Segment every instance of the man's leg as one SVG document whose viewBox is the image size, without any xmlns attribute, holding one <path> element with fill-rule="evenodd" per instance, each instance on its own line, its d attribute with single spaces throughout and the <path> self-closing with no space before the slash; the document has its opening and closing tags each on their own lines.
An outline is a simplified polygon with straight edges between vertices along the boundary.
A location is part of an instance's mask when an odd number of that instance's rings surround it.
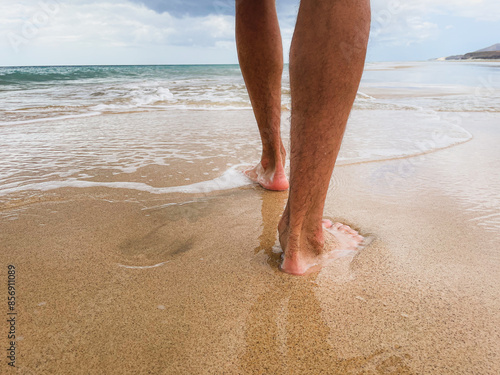
<svg viewBox="0 0 500 375">
<path fill-rule="evenodd" d="M 279 226 L 280 240 L 284 253 L 284 259 L 281 267 L 283 271 L 294 274 L 303 274 L 310 266 L 320 263 L 328 253 L 333 254 L 336 249 L 356 249 L 363 238 L 347 226 L 322 221 L 324 204 L 332 172 L 340 147 L 346 124 L 357 90 L 363 70 L 370 25 L 370 0 L 302 0 L 290 51 L 290 77 L 292 104 L 291 127 L 291 166 L 289 199 Z"/>
<path fill-rule="evenodd" d="M 253 108 L 262 141 L 262 155 L 260 163 L 254 168 L 245 172 L 250 178 L 264 187 L 271 190 L 287 190 L 288 182 L 284 171 L 285 159 L 285 151 L 281 139 L 280 129 L 281 107 L 281 78 L 283 67 L 283 55 L 281 38 L 274 0 L 236 0 L 236 38 L 239 62 Z"/>
</svg>

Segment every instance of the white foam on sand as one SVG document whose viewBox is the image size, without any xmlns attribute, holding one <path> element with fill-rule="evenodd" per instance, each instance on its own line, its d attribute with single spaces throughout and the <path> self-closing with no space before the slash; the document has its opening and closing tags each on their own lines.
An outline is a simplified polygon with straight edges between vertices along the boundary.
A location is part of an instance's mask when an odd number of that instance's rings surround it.
<svg viewBox="0 0 500 375">
<path fill-rule="evenodd" d="M 169 262 L 167 261 L 153 265 L 149 266 L 133 266 L 118 264 L 119 267 L 130 269 L 144 269 L 157 268 Z"/>
<path fill-rule="evenodd" d="M 200 193 L 237 188 L 251 183 L 234 165 L 217 178 L 196 183 L 179 186 L 155 187 L 148 180 L 124 181 L 128 176 L 119 176 L 122 181 L 108 182 L 91 181 L 90 177 L 103 170 L 103 175 L 132 173 L 152 165 L 166 167 L 178 162 L 181 170 L 186 163 L 198 165 L 199 176 L 192 175 L 193 170 L 181 177 L 194 179 L 209 174 L 209 168 L 214 172 L 219 173 L 215 166 L 209 167 L 219 156 L 230 158 L 232 162 L 248 163 L 257 159 L 260 143 L 251 112 L 213 114 L 207 111 L 188 113 L 175 111 L 167 114 L 126 115 L 57 121 L 19 126 L 0 126 L 0 196 L 25 191 L 45 191 L 68 187 L 76 188 L 99 187 L 130 189 L 157 194 L 180 193 Z M 338 165 L 343 165 L 415 156 L 460 144 L 471 139 L 472 135 L 458 125 L 465 115 L 413 109 L 409 110 L 355 110 L 351 115 L 338 160 Z M 172 168 L 163 168 L 167 181 L 170 174 L 182 171 Z M 285 142 L 288 138 L 288 120 L 284 119 L 283 131 Z M 372 99 L 362 99 L 368 102 L 377 101 Z"/>
<path fill-rule="evenodd" d="M 380 110 L 372 111 L 357 111 L 352 113 L 338 158 L 338 163 L 343 165 L 415 156 L 460 144 L 472 139 L 472 134 L 454 122 L 462 119 L 458 116 L 451 116 L 430 110 L 400 111 Z"/>
<path fill-rule="evenodd" d="M 43 117 L 35 119 L 26 120 L 10 121 L 0 121 L 0 126 L 20 125 L 37 123 L 51 121 L 56 121 L 63 120 L 80 118 L 97 116 L 103 113 L 94 111 L 92 112 L 85 113 L 70 115 L 65 115 L 53 117 Z"/>
<path fill-rule="evenodd" d="M 0 196 L 22 191 L 31 190 L 45 191 L 68 187 L 75 188 L 102 187 L 125 189 L 129 189 L 147 192 L 154 194 L 185 193 L 193 194 L 198 193 L 208 193 L 213 191 L 233 189 L 252 184 L 252 181 L 237 168 L 248 164 L 238 164 L 228 169 L 219 177 L 209 180 L 187 185 L 164 187 L 153 187 L 147 184 L 139 182 L 106 182 L 84 181 L 73 178 L 61 181 L 50 181 L 28 184 L 6 189 L 0 190 Z"/>
</svg>

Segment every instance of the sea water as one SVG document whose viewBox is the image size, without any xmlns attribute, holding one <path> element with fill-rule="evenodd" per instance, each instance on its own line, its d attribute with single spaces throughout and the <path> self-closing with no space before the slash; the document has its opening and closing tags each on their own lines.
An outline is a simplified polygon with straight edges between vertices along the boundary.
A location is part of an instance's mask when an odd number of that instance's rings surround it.
<svg viewBox="0 0 500 375">
<path fill-rule="evenodd" d="M 248 138 L 247 130 L 256 128 L 253 119 L 241 121 L 241 111 L 250 113 L 251 105 L 238 65 L 185 65 L 181 66 L 102 66 L 0 67 L 0 195 L 4 196 L 21 191 L 51 190 L 60 187 L 86 187 L 95 186 L 128 188 L 160 194 L 171 192 L 205 192 L 211 189 L 229 189 L 250 183 L 241 177 L 237 166 L 255 163 L 257 153 L 246 152 L 245 148 L 256 150 L 260 147 L 258 137 Z M 470 112 L 498 112 L 500 108 L 500 62 L 407 62 L 403 63 L 367 63 L 339 157 L 339 164 L 359 163 L 418 155 L 469 141 L 472 135 L 460 126 Z M 178 161 L 209 164 L 211 157 L 232 156 L 235 163 L 202 180 L 190 184 L 189 179 L 175 186 L 153 186 L 147 181 L 127 180 L 126 175 L 152 165 L 164 167 L 167 175 L 169 164 Z M 287 139 L 289 123 L 287 115 L 291 105 L 289 76 L 286 67 L 283 77 L 283 134 Z M 111 170 L 124 175 L 119 182 L 98 181 L 89 170 Z M 226 120 L 222 123 L 214 120 L 213 111 L 224 111 Z M 148 121 L 152 113 L 164 116 L 164 121 Z"/>
</svg>

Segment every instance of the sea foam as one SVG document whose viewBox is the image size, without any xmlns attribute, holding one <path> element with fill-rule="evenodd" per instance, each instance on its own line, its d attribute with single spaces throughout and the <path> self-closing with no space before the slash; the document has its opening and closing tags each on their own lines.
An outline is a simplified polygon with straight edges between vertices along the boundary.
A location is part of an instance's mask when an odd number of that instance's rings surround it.
<svg viewBox="0 0 500 375">
<path fill-rule="evenodd" d="M 208 193 L 219 190 L 227 190 L 241 187 L 252 184 L 252 181 L 245 176 L 238 168 L 243 165 L 235 165 L 228 169 L 219 177 L 209 180 L 187 185 L 164 187 L 153 187 L 145 183 L 137 182 L 101 182 L 80 180 L 73 178 L 61 181 L 48 181 L 17 186 L 12 188 L 0 189 L 0 196 L 22 191 L 31 190 L 45 191 L 63 188 L 78 188 L 101 187 L 137 190 L 157 194 L 182 193 L 190 194 L 201 193 Z"/>
</svg>

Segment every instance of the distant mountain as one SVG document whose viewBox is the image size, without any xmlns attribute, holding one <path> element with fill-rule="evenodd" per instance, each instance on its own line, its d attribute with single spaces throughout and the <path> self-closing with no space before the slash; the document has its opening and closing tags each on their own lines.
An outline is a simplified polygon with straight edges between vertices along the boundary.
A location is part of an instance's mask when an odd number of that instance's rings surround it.
<svg viewBox="0 0 500 375">
<path fill-rule="evenodd" d="M 500 51 L 500 42 L 489 47 L 475 51 L 476 52 L 483 52 L 496 51 Z"/>
<path fill-rule="evenodd" d="M 456 55 L 438 59 L 439 60 L 465 60 L 488 59 L 500 59 L 500 42 L 489 47 L 478 50 L 473 52 L 467 53 L 463 55 Z"/>
</svg>

